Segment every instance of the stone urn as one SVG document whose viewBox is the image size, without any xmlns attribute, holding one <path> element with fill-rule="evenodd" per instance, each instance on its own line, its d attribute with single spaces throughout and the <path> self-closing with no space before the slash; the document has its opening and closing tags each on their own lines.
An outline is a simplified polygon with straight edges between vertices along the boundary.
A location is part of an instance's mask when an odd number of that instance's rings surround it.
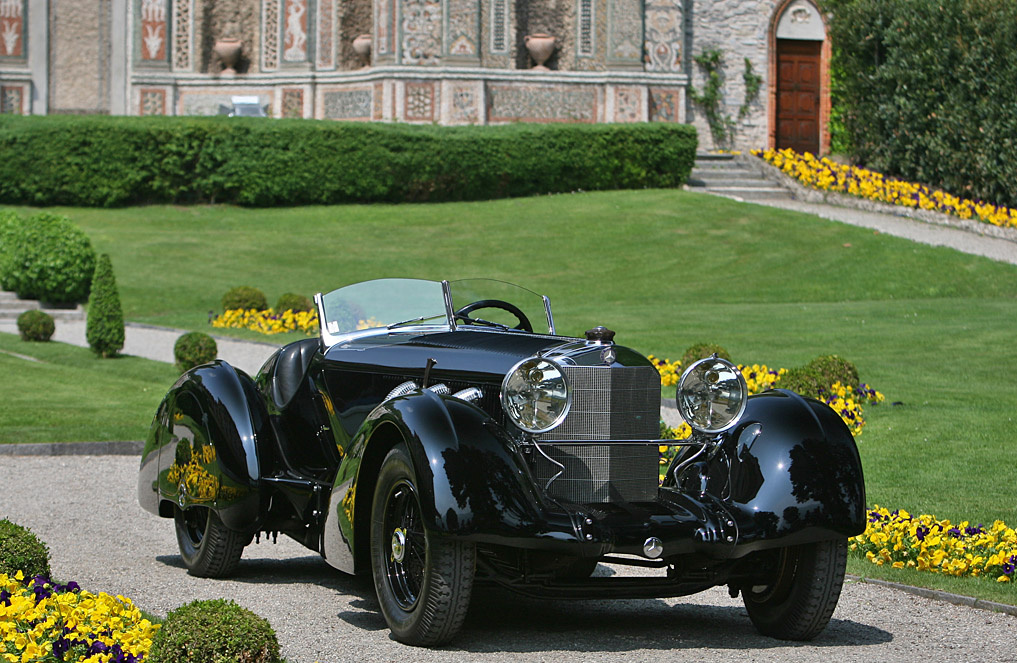
<svg viewBox="0 0 1017 663">
<path fill-rule="evenodd" d="M 371 60 L 372 38 L 371 34 L 362 34 L 352 39 L 352 49 L 363 66 L 368 66 Z"/>
<path fill-rule="evenodd" d="M 551 56 L 554 52 L 556 39 L 554 36 L 542 33 L 525 36 L 524 41 L 527 49 L 531 57 L 535 63 L 533 70 L 547 71 L 548 69 L 544 64 Z"/>
<path fill-rule="evenodd" d="M 239 59 L 242 49 L 243 44 L 242 40 L 234 38 L 221 38 L 214 43 L 213 47 L 213 51 L 220 60 L 223 66 L 221 73 L 224 76 L 233 76 L 237 74 L 235 67 Z"/>
</svg>

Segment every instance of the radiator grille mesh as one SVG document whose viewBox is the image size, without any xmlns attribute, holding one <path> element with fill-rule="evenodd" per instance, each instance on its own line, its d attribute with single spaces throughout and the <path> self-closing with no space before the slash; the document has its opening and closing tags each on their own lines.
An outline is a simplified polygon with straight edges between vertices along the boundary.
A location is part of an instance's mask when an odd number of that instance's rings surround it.
<svg viewBox="0 0 1017 663">
<path fill-rule="evenodd" d="M 538 437 L 540 447 L 556 464 L 539 453 L 533 454 L 535 476 L 552 496 L 578 503 L 603 503 L 653 500 L 658 492 L 658 445 L 636 442 L 659 438 L 660 382 L 658 371 L 653 366 L 631 367 L 588 367 L 564 366 L 563 370 L 572 388 L 572 406 L 561 426 Z"/>
<path fill-rule="evenodd" d="M 659 435 L 660 397 L 660 381 L 658 371 L 653 366 L 633 367 L 592 367 L 564 366 L 563 370 L 572 387 L 572 406 L 563 423 L 554 430 L 539 436 L 545 440 L 637 440 L 656 439 Z"/>
<path fill-rule="evenodd" d="M 649 501 L 656 497 L 658 486 L 658 450 L 656 445 L 636 442 L 619 442 L 608 444 L 545 443 L 539 443 L 540 448 L 554 463 L 538 452 L 534 454 L 534 474 L 542 487 L 551 482 L 547 489 L 552 496 L 578 503 L 603 503 Z M 560 476 L 551 481 L 560 472 Z"/>
</svg>

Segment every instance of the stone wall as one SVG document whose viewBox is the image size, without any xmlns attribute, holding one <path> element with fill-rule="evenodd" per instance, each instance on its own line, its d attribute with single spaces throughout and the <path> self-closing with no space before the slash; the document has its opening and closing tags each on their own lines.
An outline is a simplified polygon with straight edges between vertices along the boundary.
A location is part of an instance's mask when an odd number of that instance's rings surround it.
<svg viewBox="0 0 1017 663">
<path fill-rule="evenodd" d="M 722 112 L 736 121 L 733 145 L 742 149 L 768 146 L 767 114 L 769 53 L 768 48 L 769 31 L 779 0 L 691 0 L 687 3 L 688 21 L 688 69 L 691 86 L 700 91 L 704 90 L 705 80 L 701 68 L 694 64 L 693 58 L 706 50 L 717 49 L 723 53 L 723 97 Z M 749 116 L 738 120 L 739 108 L 745 100 L 745 87 L 743 78 L 745 57 L 751 62 L 754 73 L 763 78 L 758 100 L 750 108 Z M 700 149 L 713 149 L 721 146 L 714 145 L 708 125 L 700 109 L 690 102 L 688 118 L 699 132 Z"/>
<path fill-rule="evenodd" d="M 49 113 L 109 113 L 111 28 L 110 0 L 50 0 L 49 50 L 50 62 L 49 95 Z"/>
</svg>

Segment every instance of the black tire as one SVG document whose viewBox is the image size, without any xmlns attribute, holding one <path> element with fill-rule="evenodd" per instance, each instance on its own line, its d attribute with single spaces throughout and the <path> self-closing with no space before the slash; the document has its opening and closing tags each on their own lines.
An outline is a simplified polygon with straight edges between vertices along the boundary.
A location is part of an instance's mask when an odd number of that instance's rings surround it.
<svg viewBox="0 0 1017 663">
<path fill-rule="evenodd" d="M 811 640 L 827 626 L 839 599 L 845 574 L 847 551 L 847 538 L 791 547 L 781 550 L 776 577 L 769 585 L 743 588 L 743 600 L 752 623 L 761 634 L 784 640 Z"/>
<path fill-rule="evenodd" d="M 224 525 L 216 512 L 206 507 L 195 506 L 183 509 L 176 505 L 174 512 L 174 520 L 179 550 L 190 575 L 216 578 L 230 576 L 237 568 L 244 548 L 251 538 L 229 529 Z"/>
<path fill-rule="evenodd" d="M 406 644 L 418 646 L 435 646 L 449 641 L 460 631 L 468 610 L 474 578 L 476 552 L 473 544 L 448 540 L 426 529 L 423 524 L 415 474 L 405 445 L 399 444 L 389 452 L 381 466 L 372 505 L 371 528 L 371 554 L 374 583 L 381 610 L 395 639 Z"/>
</svg>

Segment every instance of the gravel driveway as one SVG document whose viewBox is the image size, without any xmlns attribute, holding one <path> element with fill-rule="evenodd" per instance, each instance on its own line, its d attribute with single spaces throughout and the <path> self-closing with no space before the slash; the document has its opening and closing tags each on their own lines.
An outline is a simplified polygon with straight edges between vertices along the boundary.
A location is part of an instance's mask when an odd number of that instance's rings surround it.
<svg viewBox="0 0 1017 663">
<path fill-rule="evenodd" d="M 920 598 L 900 591 L 864 583 L 847 583 L 829 628 L 812 644 L 785 643 L 756 635 L 738 599 L 730 599 L 722 588 L 682 599 L 660 600 L 558 602 L 523 599 L 491 589 L 476 590 L 463 635 L 450 647 L 439 650 L 412 649 L 391 640 L 368 582 L 345 576 L 290 539 L 248 547 L 237 577 L 228 581 L 189 577 L 177 553 L 172 522 L 150 515 L 137 505 L 136 492 L 137 458 L 125 456 L 7 457 L 0 459 L 0 515 L 30 528 L 50 546 L 54 576 L 63 581 L 75 580 L 87 589 L 128 596 L 140 607 L 160 615 L 191 600 L 228 597 L 268 619 L 278 634 L 284 655 L 293 663 L 356 661 L 555 661 L 824 661 L 1012 662 L 1017 659 L 1017 618 Z M 601 566 L 600 573 L 626 572 Z"/>
</svg>

